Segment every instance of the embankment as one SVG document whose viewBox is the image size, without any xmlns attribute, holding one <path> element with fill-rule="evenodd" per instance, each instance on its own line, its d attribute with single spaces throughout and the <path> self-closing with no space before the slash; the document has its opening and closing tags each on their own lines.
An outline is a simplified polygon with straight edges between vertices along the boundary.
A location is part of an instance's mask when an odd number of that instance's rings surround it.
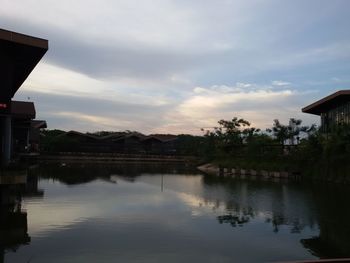
<svg viewBox="0 0 350 263">
<path fill-rule="evenodd" d="M 102 163 L 125 162 L 155 162 L 184 163 L 194 163 L 198 162 L 198 158 L 191 156 L 186 156 L 164 155 L 160 155 L 138 154 L 122 154 L 100 153 L 91 153 L 63 152 L 58 153 L 42 154 L 38 157 L 39 161 L 52 162 L 87 162 Z"/>
</svg>

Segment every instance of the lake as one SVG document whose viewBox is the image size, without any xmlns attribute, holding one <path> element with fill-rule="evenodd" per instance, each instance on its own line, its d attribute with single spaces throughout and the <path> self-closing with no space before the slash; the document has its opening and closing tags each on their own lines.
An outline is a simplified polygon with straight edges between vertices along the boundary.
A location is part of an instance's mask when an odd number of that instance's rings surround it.
<svg viewBox="0 0 350 263">
<path fill-rule="evenodd" d="M 86 164 L 49 164 L 28 171 L 28 182 L 26 186 L 8 189 L 2 186 L 2 200 L 12 200 L 3 203 L 1 210 L 1 230 L 2 262 L 187 262 L 274 262 L 350 256 L 350 195 L 349 186 L 309 184 L 221 178 L 206 176 L 194 169 L 183 165 L 127 164 L 122 165 Z"/>
</svg>

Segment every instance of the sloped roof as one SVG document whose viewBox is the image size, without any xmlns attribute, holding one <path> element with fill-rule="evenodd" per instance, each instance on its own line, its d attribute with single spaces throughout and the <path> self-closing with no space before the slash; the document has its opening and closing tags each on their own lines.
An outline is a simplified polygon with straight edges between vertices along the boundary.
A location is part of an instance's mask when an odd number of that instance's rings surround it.
<svg viewBox="0 0 350 263">
<path fill-rule="evenodd" d="M 0 95 L 0 101 L 5 102 L 9 101 L 14 95 L 44 55 L 48 49 L 48 42 L 47 40 L 34 37 L 2 29 L 0 29 L 0 80 L 3 86 Z"/>
<path fill-rule="evenodd" d="M 141 140 L 143 140 L 146 136 L 140 133 L 136 132 L 130 132 L 132 133 L 127 133 L 121 136 L 117 136 L 116 138 L 112 138 L 113 141 L 117 141 L 126 140 L 124 139 L 135 137 Z"/>
<path fill-rule="evenodd" d="M 99 137 L 97 137 L 101 140 L 105 140 L 119 138 L 125 136 L 125 132 L 116 132 L 105 136 Z"/>
<path fill-rule="evenodd" d="M 99 138 L 95 136 L 88 134 L 83 133 L 76 131 L 70 130 L 72 131 L 69 131 L 59 135 L 58 136 L 76 135 L 78 136 L 90 138 L 96 140 L 100 139 Z"/>
<path fill-rule="evenodd" d="M 45 120 L 32 120 L 31 123 L 31 127 L 34 127 L 32 128 L 38 129 L 47 128 L 47 124 Z"/>
<path fill-rule="evenodd" d="M 350 101 L 350 90 L 340 90 L 336 92 L 317 101 L 303 108 L 302 107 L 302 112 L 307 113 L 318 115 L 329 110 L 342 103 Z"/>
<path fill-rule="evenodd" d="M 15 118 L 34 119 L 36 115 L 35 107 L 33 102 L 15 101 L 11 101 L 11 116 Z"/>
<path fill-rule="evenodd" d="M 145 140 L 152 139 L 160 140 L 159 141 L 163 142 L 172 141 L 177 139 L 177 136 L 176 135 L 166 134 L 152 134 L 143 139 Z"/>
</svg>

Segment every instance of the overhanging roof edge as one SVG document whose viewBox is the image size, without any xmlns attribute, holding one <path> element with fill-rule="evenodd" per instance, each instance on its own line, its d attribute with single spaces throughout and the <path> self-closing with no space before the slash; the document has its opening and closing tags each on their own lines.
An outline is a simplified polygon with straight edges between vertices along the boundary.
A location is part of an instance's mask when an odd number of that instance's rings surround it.
<svg viewBox="0 0 350 263">
<path fill-rule="evenodd" d="M 41 38 L 31 36 L 3 29 L 0 28 L 0 40 L 3 40 L 20 44 L 27 45 L 44 49 L 48 50 L 48 40 Z"/>
<path fill-rule="evenodd" d="M 307 113 L 318 115 L 319 115 L 319 113 L 314 111 L 316 110 L 316 108 L 336 98 L 337 97 L 344 95 L 350 95 L 350 90 L 340 90 L 327 96 L 307 106 L 303 108 L 302 107 L 302 112 Z"/>
</svg>

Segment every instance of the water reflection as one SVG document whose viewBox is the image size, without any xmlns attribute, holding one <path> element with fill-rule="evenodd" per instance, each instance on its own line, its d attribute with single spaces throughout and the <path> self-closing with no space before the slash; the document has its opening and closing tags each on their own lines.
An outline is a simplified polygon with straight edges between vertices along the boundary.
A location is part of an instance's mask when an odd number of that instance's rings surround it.
<svg viewBox="0 0 350 263">
<path fill-rule="evenodd" d="M 27 171 L 22 171 L 20 172 L 11 172 L 8 174 L 3 172 L 1 175 L 0 194 L 0 262 L 4 262 L 4 256 L 6 251 L 16 251 L 20 246 L 29 244 L 31 239 L 28 234 L 27 221 L 27 213 L 21 209 L 22 198 L 42 197 L 44 192 L 38 189 L 38 180 L 37 176 L 32 176 L 27 174 Z"/>
<path fill-rule="evenodd" d="M 309 250 L 312 254 L 320 258 L 327 258 L 350 257 L 350 208 L 349 204 L 350 196 L 349 186 L 336 185 L 314 184 L 302 184 L 292 183 L 286 184 L 256 181 L 233 180 L 222 178 L 204 177 L 204 183 L 213 187 L 219 187 L 232 192 L 232 198 L 217 200 L 217 202 L 224 202 L 226 213 L 217 217 L 218 222 L 221 224 L 227 223 L 234 227 L 241 226 L 250 222 L 255 218 L 260 216 L 264 218 L 266 223 L 271 224 L 273 232 L 278 233 L 281 227 L 288 226 L 290 234 L 297 233 L 301 233 L 305 228 L 318 229 L 318 234 L 309 238 L 300 240 L 304 247 Z"/>
<path fill-rule="evenodd" d="M 123 164 L 88 164 L 90 163 L 72 164 L 67 163 L 57 164 L 52 163 L 50 164 L 43 165 L 36 169 L 36 175 L 42 178 L 53 179 L 58 180 L 62 183 L 69 185 L 88 183 L 100 179 L 113 182 L 113 177 L 119 176 L 128 181 L 134 182 L 138 176 L 145 174 L 176 174 L 197 173 L 194 167 L 176 164 L 172 165 L 163 165 L 155 163 L 145 163 Z"/>
<path fill-rule="evenodd" d="M 350 212 L 347 204 L 350 193 L 347 188 L 342 187 L 238 180 L 209 177 L 198 174 L 193 168 L 181 166 L 137 165 L 114 165 L 63 164 L 44 166 L 29 171 L 25 184 L 8 187 L 1 186 L 1 233 L 2 263 L 5 255 L 6 262 L 26 262 L 34 256 L 33 262 L 113 262 L 117 259 L 122 262 L 152 262 L 156 261 L 177 262 L 201 261 L 206 262 L 257 262 L 298 260 L 325 257 L 350 256 Z"/>
</svg>

